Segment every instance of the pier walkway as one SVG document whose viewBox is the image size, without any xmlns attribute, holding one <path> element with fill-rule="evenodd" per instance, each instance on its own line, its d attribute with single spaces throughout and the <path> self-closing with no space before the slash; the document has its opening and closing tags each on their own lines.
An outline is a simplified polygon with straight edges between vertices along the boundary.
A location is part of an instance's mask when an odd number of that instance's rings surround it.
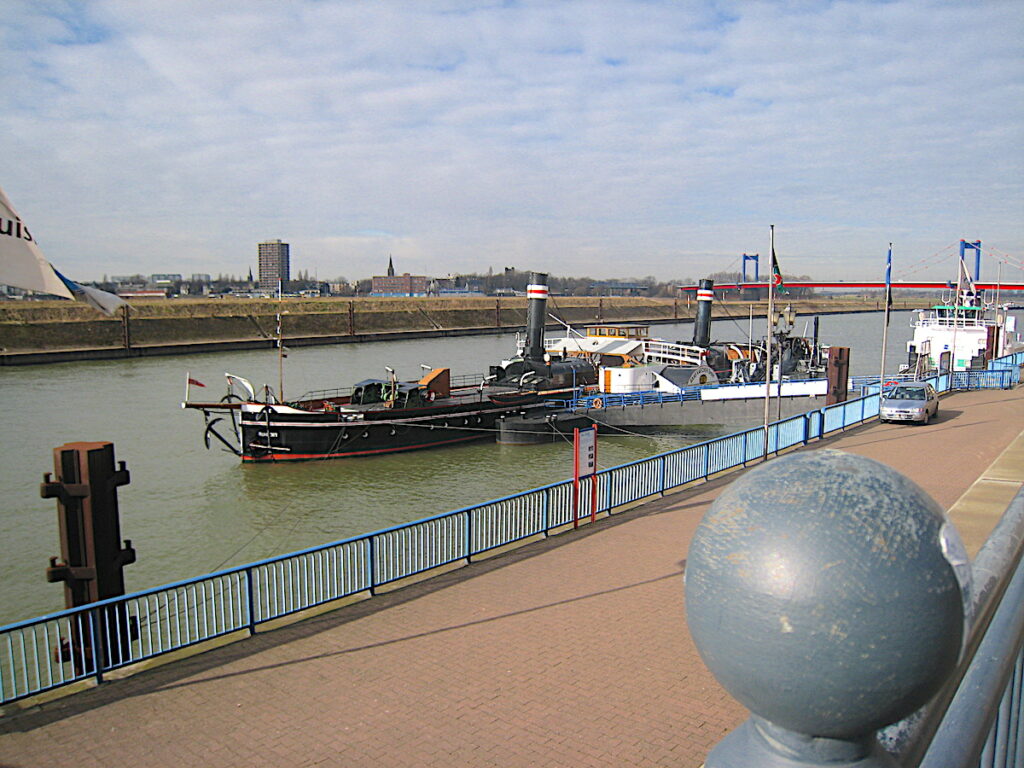
<svg viewBox="0 0 1024 768">
<path fill-rule="evenodd" d="M 0 719 L 0 765 L 13 767 L 168 766 L 573 766 L 700 766 L 710 748 L 747 715 L 717 684 L 698 657 L 685 625 L 682 573 L 690 538 L 706 507 L 737 474 L 620 513 L 600 522 L 366 601 Z M 942 399 L 939 418 L 927 427 L 872 423 L 802 449 L 837 448 L 883 461 L 917 481 L 954 517 L 973 553 L 1024 478 L 1024 389 L 959 393 Z"/>
</svg>

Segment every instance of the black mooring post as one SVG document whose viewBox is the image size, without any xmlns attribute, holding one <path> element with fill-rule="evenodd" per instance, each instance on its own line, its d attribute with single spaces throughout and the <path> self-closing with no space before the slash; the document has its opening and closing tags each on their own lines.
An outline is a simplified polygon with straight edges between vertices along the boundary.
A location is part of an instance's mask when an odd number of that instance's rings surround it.
<svg viewBox="0 0 1024 768">
<path fill-rule="evenodd" d="M 52 557 L 46 575 L 48 582 L 65 582 L 65 607 L 72 608 L 125 594 L 123 567 L 135 562 L 135 551 L 128 540 L 121 544 L 117 488 L 130 482 L 130 477 L 123 461 L 115 471 L 113 442 L 75 442 L 54 449 L 55 482 L 47 472 L 40 487 L 41 497 L 57 499 L 61 547 L 61 562 Z M 137 626 L 129 618 L 124 606 L 103 609 L 98 633 L 89 633 L 86 622 L 76 622 L 69 642 L 60 651 L 62 660 L 73 661 L 77 674 L 93 673 L 126 661 L 130 642 L 137 634 Z M 98 648 L 93 648 L 91 638 L 95 634 Z M 97 650 L 102 665 L 96 669 Z"/>
</svg>

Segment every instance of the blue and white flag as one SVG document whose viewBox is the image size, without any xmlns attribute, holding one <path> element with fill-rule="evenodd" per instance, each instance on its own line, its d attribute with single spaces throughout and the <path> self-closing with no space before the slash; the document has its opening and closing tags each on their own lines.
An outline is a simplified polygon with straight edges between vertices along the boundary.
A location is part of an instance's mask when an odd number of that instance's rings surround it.
<svg viewBox="0 0 1024 768">
<path fill-rule="evenodd" d="M 890 313 L 892 305 L 891 271 L 892 267 L 892 245 L 890 242 L 887 258 L 886 272 L 885 276 L 886 296 L 885 325 L 888 326 L 890 318 Z"/>
</svg>

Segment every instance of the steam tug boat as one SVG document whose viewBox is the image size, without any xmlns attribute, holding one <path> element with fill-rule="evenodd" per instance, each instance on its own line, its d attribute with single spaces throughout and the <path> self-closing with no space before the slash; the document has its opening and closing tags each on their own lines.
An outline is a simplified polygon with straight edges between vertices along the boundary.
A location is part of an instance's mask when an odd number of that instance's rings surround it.
<svg viewBox="0 0 1024 768">
<path fill-rule="evenodd" d="M 329 390 L 308 393 L 295 401 L 281 402 L 267 385 L 258 392 L 247 379 L 227 373 L 228 393 L 220 402 L 182 402 L 182 407 L 204 412 L 206 447 L 215 439 L 246 462 L 275 462 L 374 455 L 429 448 L 495 438 L 499 418 L 546 408 L 544 400 L 570 397 L 574 388 L 596 383 L 596 367 L 583 358 L 555 358 L 544 349 L 544 328 L 548 290 L 545 273 L 533 273 L 528 287 L 527 342 L 520 355 L 490 368 L 489 374 L 474 381 L 463 377 L 453 382 L 449 368 L 434 369 L 417 381 L 398 381 L 393 374 L 387 379 L 368 379 L 355 384 L 351 391 Z"/>
<path fill-rule="evenodd" d="M 816 317 L 814 338 L 792 335 L 795 315 L 791 309 L 778 313 L 771 339 L 750 340 L 740 343 L 711 341 L 713 280 L 703 278 L 699 285 L 692 343 L 652 338 L 648 325 L 588 325 L 582 335 L 570 328 L 564 337 L 548 339 L 545 343 L 548 353 L 565 359 L 580 358 L 590 361 L 598 370 L 598 388 L 603 393 L 623 393 L 647 391 L 674 393 L 690 386 L 763 382 L 766 378 L 767 344 L 772 343 L 772 379 L 815 379 L 824 377 L 826 367 L 825 350 L 818 342 Z"/>
</svg>

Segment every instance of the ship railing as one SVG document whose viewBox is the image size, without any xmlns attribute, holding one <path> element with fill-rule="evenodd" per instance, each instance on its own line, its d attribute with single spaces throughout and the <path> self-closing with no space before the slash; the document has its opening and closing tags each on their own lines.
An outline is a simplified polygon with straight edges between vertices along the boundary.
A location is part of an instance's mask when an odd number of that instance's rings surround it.
<svg viewBox="0 0 1024 768">
<path fill-rule="evenodd" d="M 911 322 L 912 327 L 974 328 L 985 328 L 999 325 L 998 320 L 975 317 L 937 317 L 931 316 L 924 319 L 916 319 Z"/>
<path fill-rule="evenodd" d="M 848 389 L 851 391 L 857 390 L 865 394 L 877 393 L 879 384 L 879 376 L 876 374 L 872 375 L 861 375 L 848 377 Z M 882 379 L 882 387 L 887 388 L 895 385 L 895 384 L 917 380 L 917 377 L 912 373 L 899 373 L 895 374 L 886 374 Z"/>
<path fill-rule="evenodd" d="M 347 397 L 352 394 L 353 387 L 348 387 L 318 390 L 306 392 L 296 399 L 289 402 L 294 403 Z M 452 388 L 471 387 L 479 386 L 484 378 L 484 374 L 458 374 L 450 377 L 450 384 Z"/>
<path fill-rule="evenodd" d="M 693 401 L 702 399 L 701 391 L 744 386 L 731 383 L 719 383 L 717 384 L 691 385 L 683 387 L 678 392 L 666 392 L 659 390 L 647 390 L 619 393 L 583 392 L 575 398 L 549 401 L 548 406 L 555 408 L 563 408 L 575 411 L 583 410 L 635 406 L 641 407 Z M 811 379 L 785 379 L 784 385 L 795 384 L 819 380 Z M 746 386 L 763 387 L 763 383 L 753 382 Z M 877 375 L 872 381 L 877 382 Z"/>
<path fill-rule="evenodd" d="M 649 340 L 644 342 L 644 350 L 645 362 L 656 364 L 681 365 L 700 365 L 704 363 L 703 349 L 695 346 L 661 341 Z"/>
<path fill-rule="evenodd" d="M 620 511 L 625 506 L 710 480 L 715 476 L 871 420 L 879 414 L 877 393 L 776 421 L 767 427 L 757 427 L 603 470 L 575 486 L 570 479 L 397 526 L 0 627 L 0 705 L 89 680 L 100 682 L 114 671 L 187 648 L 202 650 L 215 643 L 251 635 L 263 628 L 360 597 L 469 562 L 501 548 L 567 531 Z M 929 379 L 941 393 L 963 383 L 963 378 L 946 374 Z M 991 381 L 970 371 L 986 387 Z"/>
</svg>

